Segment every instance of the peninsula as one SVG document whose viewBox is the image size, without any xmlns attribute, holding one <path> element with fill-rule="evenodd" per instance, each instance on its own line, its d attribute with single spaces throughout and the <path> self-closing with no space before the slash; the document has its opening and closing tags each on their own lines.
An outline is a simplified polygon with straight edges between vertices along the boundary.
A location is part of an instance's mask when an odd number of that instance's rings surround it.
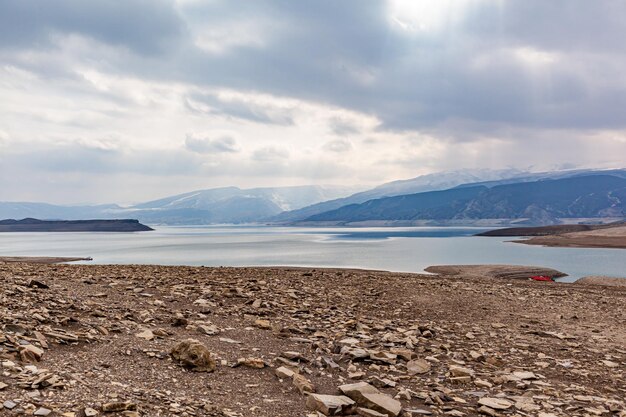
<svg viewBox="0 0 626 417">
<path fill-rule="evenodd" d="M 8 219 L 6 220 L 0 220 L 0 232 L 127 232 L 150 231 L 153 229 L 133 219 L 99 220 L 56 220 L 48 221 L 29 218 L 19 220 Z"/>
</svg>

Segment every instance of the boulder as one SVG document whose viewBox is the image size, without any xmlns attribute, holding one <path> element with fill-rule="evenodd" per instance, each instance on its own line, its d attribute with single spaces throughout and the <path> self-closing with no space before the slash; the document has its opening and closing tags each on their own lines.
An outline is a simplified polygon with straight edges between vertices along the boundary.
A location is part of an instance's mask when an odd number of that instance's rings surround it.
<svg viewBox="0 0 626 417">
<path fill-rule="evenodd" d="M 351 399 L 345 396 L 326 395 L 318 394 L 309 394 L 306 403 L 307 407 L 312 410 L 318 411 L 327 416 L 340 416 L 353 415 L 355 408 L 355 402 Z"/>
<path fill-rule="evenodd" d="M 379 394 L 380 392 L 378 389 L 368 383 L 364 382 L 360 382 L 358 383 L 341 385 L 338 388 L 340 392 L 357 402 L 357 403 L 362 404 L 365 400 L 364 394 L 368 393 L 371 394 Z"/>
<path fill-rule="evenodd" d="M 295 373 L 292 377 L 292 383 L 298 390 L 301 394 L 310 393 L 315 393 L 315 386 L 305 377 L 299 374 Z"/>
<path fill-rule="evenodd" d="M 171 350 L 170 354 L 172 358 L 186 368 L 196 372 L 211 372 L 215 370 L 217 365 L 210 352 L 205 346 L 195 339 L 188 339 L 179 343 Z"/>
<path fill-rule="evenodd" d="M 377 394 L 373 393 L 363 393 L 364 401 L 359 404 L 391 417 L 397 417 L 400 413 L 402 409 L 401 403 L 387 395 L 380 393 Z"/>
<path fill-rule="evenodd" d="M 409 361 L 406 365 L 409 375 L 423 374 L 428 373 L 431 369 L 431 365 L 428 361 L 421 359 L 417 360 L 413 360 Z"/>
</svg>

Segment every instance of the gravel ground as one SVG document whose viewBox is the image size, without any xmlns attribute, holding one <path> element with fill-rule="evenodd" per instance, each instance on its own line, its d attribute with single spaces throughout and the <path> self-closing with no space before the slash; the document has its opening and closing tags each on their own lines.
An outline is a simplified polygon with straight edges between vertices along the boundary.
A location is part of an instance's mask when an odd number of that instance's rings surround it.
<svg viewBox="0 0 626 417">
<path fill-rule="evenodd" d="M 350 270 L 286 268 L 227 268 L 83 265 L 40 265 L 15 263 L 0 265 L 0 415 L 86 416 L 90 415 L 161 416 L 318 416 L 285 370 L 299 374 L 311 387 L 303 390 L 336 395 L 341 384 L 367 382 L 384 394 L 384 400 L 401 405 L 400 415 L 472 416 L 481 415 L 526 416 L 626 416 L 626 288 L 482 278 L 473 276 L 435 276 Z M 170 351 L 177 343 L 193 337 L 209 350 L 218 367 L 214 372 L 194 372 L 171 358 Z M 369 415 L 367 407 L 361 404 L 348 412 Z"/>
</svg>

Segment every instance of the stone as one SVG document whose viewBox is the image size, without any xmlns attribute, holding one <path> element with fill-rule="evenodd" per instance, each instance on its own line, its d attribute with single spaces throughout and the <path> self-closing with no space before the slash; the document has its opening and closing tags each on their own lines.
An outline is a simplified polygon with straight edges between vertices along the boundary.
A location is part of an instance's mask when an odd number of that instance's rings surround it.
<svg viewBox="0 0 626 417">
<path fill-rule="evenodd" d="M 453 365 L 451 366 L 450 367 L 450 374 L 454 377 L 471 377 L 474 375 L 474 371 L 468 368 L 454 365 Z"/>
<path fill-rule="evenodd" d="M 216 369 L 217 365 L 210 352 L 205 346 L 195 339 L 188 339 L 177 344 L 170 352 L 171 357 L 176 361 L 182 364 L 184 367 L 196 372 L 212 372 Z"/>
<path fill-rule="evenodd" d="M 316 390 L 314 384 L 305 377 L 299 374 L 295 373 L 292 377 L 292 383 L 298 390 L 301 394 L 310 393 L 314 393 Z"/>
<path fill-rule="evenodd" d="M 52 412 L 52 410 L 42 407 L 38 408 L 33 414 L 35 416 L 47 416 L 51 414 Z"/>
<path fill-rule="evenodd" d="M 10 410 L 15 409 L 13 408 L 17 407 L 17 403 L 14 402 L 10 400 L 6 400 L 3 404 L 3 407 Z"/>
<path fill-rule="evenodd" d="M 397 355 L 389 352 L 371 351 L 369 351 L 369 358 L 374 361 L 392 365 L 396 363 Z"/>
<path fill-rule="evenodd" d="M 408 409 L 404 412 L 407 413 L 411 416 L 418 415 L 430 415 L 434 414 L 429 410 L 421 409 Z M 450 412 L 447 412 L 446 415 L 451 415 Z"/>
<path fill-rule="evenodd" d="M 380 388 L 390 387 L 394 387 L 397 385 L 396 382 L 391 380 L 387 378 L 382 378 L 375 376 L 370 380 L 370 381 L 372 385 L 373 385 Z"/>
<path fill-rule="evenodd" d="M 243 344 L 241 343 L 243 342 L 239 341 L 229 338 L 224 338 L 220 337 L 219 340 L 222 342 L 230 344 Z"/>
<path fill-rule="evenodd" d="M 150 341 L 154 339 L 156 337 L 150 329 L 146 329 L 141 332 L 135 335 L 136 337 L 144 339 Z"/>
<path fill-rule="evenodd" d="M 265 363 L 263 359 L 257 358 L 239 358 L 237 362 L 238 367 L 239 366 L 241 365 L 252 368 L 261 369 L 265 367 Z"/>
<path fill-rule="evenodd" d="M 92 408 L 91 408 L 88 407 L 83 410 L 85 417 L 94 417 L 98 415 L 98 411 Z"/>
<path fill-rule="evenodd" d="M 538 379 L 536 375 L 532 372 L 524 371 L 516 371 L 518 372 L 513 372 L 513 375 L 518 378 L 522 380 L 529 380 Z"/>
<path fill-rule="evenodd" d="M 49 287 L 45 282 L 33 279 L 31 279 L 28 283 L 28 285 L 26 286 L 33 288 L 45 289 L 49 289 Z"/>
<path fill-rule="evenodd" d="M 365 402 L 364 394 L 368 393 L 373 394 L 377 394 L 381 392 L 375 387 L 365 382 L 358 382 L 360 383 L 348 384 L 342 385 L 337 388 L 342 393 L 355 401 L 359 404 L 361 404 Z"/>
<path fill-rule="evenodd" d="M 281 379 L 285 379 L 292 378 L 295 373 L 294 371 L 284 366 L 279 367 L 274 370 L 276 376 Z"/>
<path fill-rule="evenodd" d="M 210 324 L 209 325 L 205 324 L 201 324 L 197 326 L 198 330 L 201 334 L 211 335 L 215 335 L 219 333 L 219 330 L 216 325 Z"/>
<path fill-rule="evenodd" d="M 344 416 L 353 414 L 355 407 L 355 402 L 351 399 L 345 396 L 314 394 L 309 394 L 306 401 L 306 405 L 309 409 L 320 412 L 326 416 Z"/>
<path fill-rule="evenodd" d="M 488 397 L 484 397 L 479 399 L 478 403 L 480 404 L 496 410 L 506 410 L 512 407 L 513 403 L 505 399 L 499 398 Z"/>
<path fill-rule="evenodd" d="M 25 362 L 36 362 L 40 361 L 43 355 L 44 351 L 33 345 L 29 344 L 20 347 L 19 352 L 21 360 Z"/>
<path fill-rule="evenodd" d="M 8 387 L 8 384 L 1 382 L 0 383 L 0 391 L 3 390 Z"/>
<path fill-rule="evenodd" d="M 379 393 L 363 393 L 364 402 L 358 404 L 392 417 L 395 417 L 399 415 L 402 410 L 402 406 L 400 402 L 394 399 L 387 395 Z"/>
<path fill-rule="evenodd" d="M 130 402 L 110 402 L 102 405 L 102 412 L 116 412 L 129 411 L 133 411 L 137 410 L 137 404 Z"/>
<path fill-rule="evenodd" d="M 410 375 L 424 374 L 430 372 L 431 368 L 431 364 L 427 361 L 422 359 L 414 360 L 409 361 L 406 365 L 409 376 Z"/>
<path fill-rule="evenodd" d="M 607 360 L 602 360 L 602 363 L 606 366 L 610 368 L 615 368 L 619 366 L 619 364 L 615 362 Z"/>
<path fill-rule="evenodd" d="M 386 417 L 386 414 L 383 414 L 371 409 L 360 407 L 359 406 L 356 410 L 357 415 L 364 417 Z"/>
<path fill-rule="evenodd" d="M 271 324 L 269 320 L 261 319 L 256 319 L 254 323 L 255 326 L 261 329 L 271 329 Z"/>
<path fill-rule="evenodd" d="M 499 414 L 493 409 L 489 407 L 485 406 L 480 406 L 482 407 L 478 408 L 478 412 L 481 414 L 487 415 L 493 417 L 497 417 L 501 414 Z"/>
</svg>

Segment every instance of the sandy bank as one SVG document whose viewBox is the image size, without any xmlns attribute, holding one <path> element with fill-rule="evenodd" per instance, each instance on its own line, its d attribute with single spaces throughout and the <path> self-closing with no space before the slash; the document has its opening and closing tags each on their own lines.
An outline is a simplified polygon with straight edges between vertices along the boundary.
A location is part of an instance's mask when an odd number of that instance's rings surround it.
<svg viewBox="0 0 626 417">
<path fill-rule="evenodd" d="M 621 278 L 602 276 L 587 276 L 589 277 L 584 277 L 574 282 L 579 285 L 596 285 L 616 287 L 626 287 L 626 278 Z"/>
<path fill-rule="evenodd" d="M 506 265 L 440 265 L 438 266 L 431 266 L 425 269 L 426 272 L 434 273 L 444 276 L 463 276 L 517 279 L 528 279 L 534 276 L 549 276 L 553 278 L 557 278 L 567 276 L 567 274 L 557 270 L 549 268 L 532 266 Z"/>
</svg>

